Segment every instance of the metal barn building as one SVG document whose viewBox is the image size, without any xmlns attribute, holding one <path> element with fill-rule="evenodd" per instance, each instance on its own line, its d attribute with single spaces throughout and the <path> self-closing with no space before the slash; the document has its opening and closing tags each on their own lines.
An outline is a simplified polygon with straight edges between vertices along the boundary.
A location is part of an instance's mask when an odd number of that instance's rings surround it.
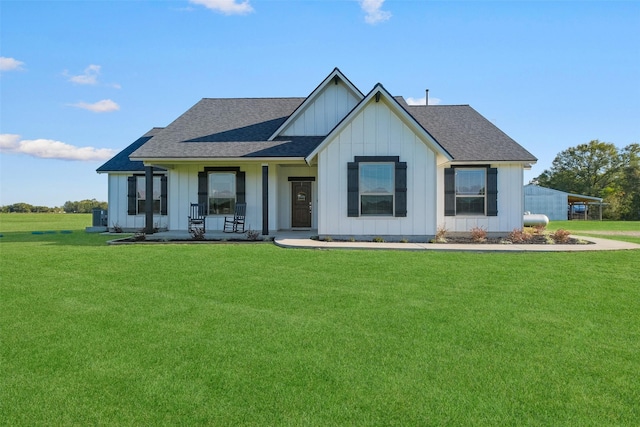
<svg viewBox="0 0 640 427">
<path fill-rule="evenodd" d="M 572 219 L 602 219 L 602 203 L 603 199 L 595 197 L 570 193 L 543 187 L 533 184 L 524 185 L 524 210 L 533 214 L 544 214 L 552 221 Z"/>
</svg>

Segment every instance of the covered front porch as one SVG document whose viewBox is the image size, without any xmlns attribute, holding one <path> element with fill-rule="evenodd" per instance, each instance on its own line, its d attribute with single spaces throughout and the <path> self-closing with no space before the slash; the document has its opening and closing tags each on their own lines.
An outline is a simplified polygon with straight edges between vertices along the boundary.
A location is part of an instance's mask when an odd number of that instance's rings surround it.
<svg viewBox="0 0 640 427">
<path fill-rule="evenodd" d="M 150 236 L 153 232 L 150 226 L 188 234 L 189 220 L 193 203 L 204 206 L 204 222 L 207 235 L 214 236 L 216 232 L 222 233 L 226 217 L 233 216 L 233 210 L 236 203 L 246 203 L 245 229 L 257 230 L 263 235 L 272 235 L 278 230 L 314 230 L 318 228 L 318 202 L 317 167 L 309 166 L 297 160 L 281 160 L 271 163 L 244 161 L 206 162 L 197 162 L 172 165 L 162 164 L 167 170 L 167 194 L 168 214 L 159 221 L 151 218 L 149 213 L 137 216 L 142 220 L 146 219 L 146 224 L 135 228 L 140 229 L 144 228 Z M 224 202 L 232 206 L 224 210 L 216 210 L 221 194 L 225 195 Z"/>
</svg>

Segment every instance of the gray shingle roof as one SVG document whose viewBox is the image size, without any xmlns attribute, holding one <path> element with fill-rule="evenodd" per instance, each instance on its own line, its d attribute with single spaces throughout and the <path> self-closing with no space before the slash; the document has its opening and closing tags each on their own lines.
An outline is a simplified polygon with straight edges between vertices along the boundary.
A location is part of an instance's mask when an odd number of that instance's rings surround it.
<svg viewBox="0 0 640 427">
<path fill-rule="evenodd" d="M 517 161 L 534 162 L 538 159 L 471 107 L 467 105 L 436 105 L 434 106 L 406 106 L 407 111 L 450 153 L 456 162 L 461 161 Z"/>
<path fill-rule="evenodd" d="M 322 141 L 324 137 L 279 137 L 271 141 L 267 140 L 289 116 L 297 109 L 306 98 L 204 98 L 164 129 L 154 130 L 154 135 L 147 134 L 97 170 L 101 172 L 121 170 L 142 170 L 142 163 L 136 159 L 184 158 L 189 159 L 222 158 L 256 158 L 307 157 Z M 535 157 L 468 105 L 448 106 L 409 106 L 402 97 L 395 97 L 403 108 L 417 120 L 456 161 L 515 161 L 536 162 Z M 135 160 L 130 162 L 136 169 L 126 165 L 129 154 Z"/>
<path fill-rule="evenodd" d="M 153 128 L 120 152 L 97 169 L 97 172 L 131 172 L 144 171 L 144 166 L 142 161 L 131 161 L 128 156 L 151 139 L 155 135 L 163 128 Z"/>
<path fill-rule="evenodd" d="M 303 157 L 309 145 L 316 142 L 315 138 L 295 139 L 302 144 L 293 144 L 293 139 L 283 139 L 267 141 L 272 134 L 306 98 L 260 98 L 220 99 L 204 98 L 131 155 L 135 158 L 213 158 L 238 157 Z"/>
</svg>

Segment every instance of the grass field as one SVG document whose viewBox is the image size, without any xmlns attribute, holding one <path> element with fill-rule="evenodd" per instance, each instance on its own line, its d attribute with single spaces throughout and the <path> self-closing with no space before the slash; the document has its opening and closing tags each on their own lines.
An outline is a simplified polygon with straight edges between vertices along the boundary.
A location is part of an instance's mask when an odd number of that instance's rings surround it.
<svg viewBox="0 0 640 427">
<path fill-rule="evenodd" d="M 640 315 L 639 251 L 567 253 L 481 253 L 297 250 L 278 248 L 270 244 L 157 245 L 107 246 L 108 236 L 82 233 L 91 216 L 80 226 L 70 222 L 30 224 L 26 220 L 0 214 L 0 425 L 469 425 L 636 425 L 640 415 Z M 72 230 L 68 233 L 30 234 L 35 230 Z"/>
<path fill-rule="evenodd" d="M 547 230 L 567 229 L 574 234 L 584 236 L 605 237 L 611 239 L 620 240 L 640 244 L 640 221 L 583 221 L 573 220 L 571 221 L 551 221 Z"/>
<path fill-rule="evenodd" d="M 68 230 L 84 230 L 86 227 L 91 226 L 92 218 L 92 214 L 0 214 L 0 233 L 13 232 L 53 231 Z"/>
</svg>

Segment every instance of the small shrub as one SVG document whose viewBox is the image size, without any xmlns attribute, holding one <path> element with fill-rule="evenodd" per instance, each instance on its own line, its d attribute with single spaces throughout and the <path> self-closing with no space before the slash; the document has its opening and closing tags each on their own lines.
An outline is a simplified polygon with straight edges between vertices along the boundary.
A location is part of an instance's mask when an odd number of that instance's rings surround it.
<svg viewBox="0 0 640 427">
<path fill-rule="evenodd" d="M 123 231 L 122 227 L 118 224 L 120 223 L 114 223 L 112 227 L 113 228 L 113 232 L 118 233 L 122 233 Z"/>
<path fill-rule="evenodd" d="M 523 229 L 514 229 L 513 231 L 509 233 L 508 237 L 511 242 L 514 243 L 526 243 L 531 240 L 532 236 L 532 235 L 528 233 Z"/>
<path fill-rule="evenodd" d="M 351 236 L 349 239 L 350 242 L 354 242 L 356 241 L 355 237 Z"/>
<path fill-rule="evenodd" d="M 551 234 L 551 238 L 557 243 L 566 243 L 569 241 L 570 237 L 570 232 L 566 230 L 562 229 L 557 230 Z"/>
<path fill-rule="evenodd" d="M 400 243 L 409 243 L 409 240 L 407 238 L 403 237 L 400 241 Z"/>
<path fill-rule="evenodd" d="M 330 236 L 325 236 L 323 240 L 326 242 L 333 242 L 333 238 Z"/>
<path fill-rule="evenodd" d="M 146 239 L 146 235 L 144 232 L 140 231 L 134 234 L 133 239 L 135 241 L 145 241 Z"/>
<path fill-rule="evenodd" d="M 205 240 L 205 230 L 202 228 L 194 228 L 188 231 L 191 235 L 193 240 Z"/>
<path fill-rule="evenodd" d="M 248 229 L 246 232 L 247 239 L 253 241 L 255 241 L 259 239 L 260 234 L 261 233 L 256 230 Z"/>
<path fill-rule="evenodd" d="M 539 224 L 534 227 L 534 234 L 539 235 L 543 235 L 546 229 L 546 226 L 542 224 Z"/>
<path fill-rule="evenodd" d="M 447 239 L 446 234 L 447 236 L 448 231 L 444 225 L 440 225 L 437 229 L 435 237 L 435 242 L 438 243 L 446 243 Z"/>
<path fill-rule="evenodd" d="M 383 243 L 385 242 L 384 238 L 380 237 L 381 236 L 377 236 L 373 238 L 373 242 L 379 243 Z"/>
<path fill-rule="evenodd" d="M 482 243 L 486 241 L 487 239 L 487 231 L 485 228 L 481 227 L 472 227 L 470 231 L 473 242 L 478 243 Z"/>
</svg>

